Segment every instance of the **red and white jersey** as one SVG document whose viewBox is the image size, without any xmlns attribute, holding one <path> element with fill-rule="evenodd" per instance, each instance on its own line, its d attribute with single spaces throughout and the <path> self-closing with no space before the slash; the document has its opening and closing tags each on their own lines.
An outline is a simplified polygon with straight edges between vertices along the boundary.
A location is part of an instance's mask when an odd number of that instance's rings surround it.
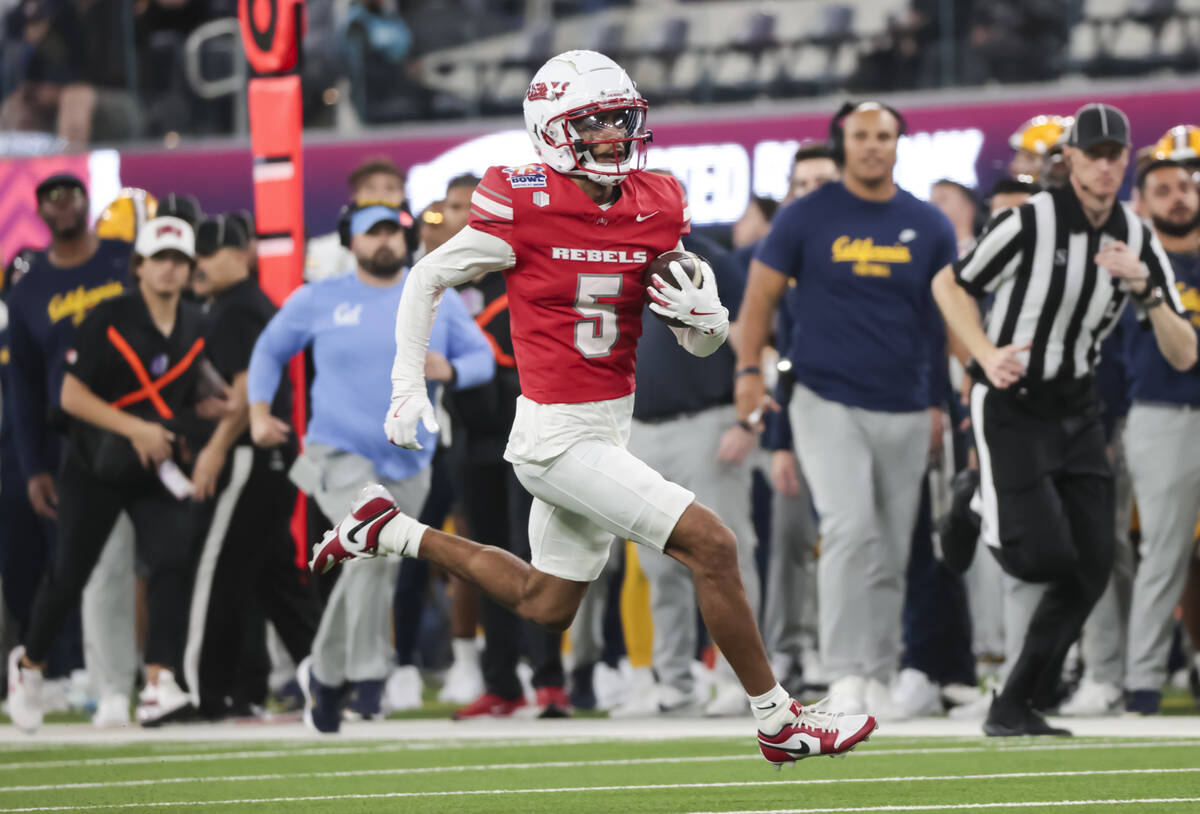
<svg viewBox="0 0 1200 814">
<path fill-rule="evenodd" d="M 491 167 L 473 194 L 469 226 L 504 240 L 513 249 L 516 264 L 505 271 L 513 346 L 523 396 L 541 404 L 593 402 L 623 397 L 633 392 L 637 341 L 641 332 L 644 302 L 643 271 L 652 258 L 676 247 L 681 235 L 690 232 L 690 214 L 682 187 L 673 177 L 635 171 L 622 182 L 618 199 L 605 209 L 593 202 L 573 180 L 538 163 L 516 167 Z"/>
</svg>

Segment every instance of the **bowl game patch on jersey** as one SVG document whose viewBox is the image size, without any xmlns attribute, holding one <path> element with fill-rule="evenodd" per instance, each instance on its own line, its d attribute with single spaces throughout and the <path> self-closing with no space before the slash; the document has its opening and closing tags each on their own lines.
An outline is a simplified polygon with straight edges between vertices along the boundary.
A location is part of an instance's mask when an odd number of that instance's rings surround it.
<svg viewBox="0 0 1200 814">
<path fill-rule="evenodd" d="M 537 165 L 526 165 L 514 167 L 504 168 L 503 172 L 507 174 L 509 183 L 514 189 L 521 188 L 527 188 L 546 187 L 547 183 L 545 169 Z"/>
</svg>

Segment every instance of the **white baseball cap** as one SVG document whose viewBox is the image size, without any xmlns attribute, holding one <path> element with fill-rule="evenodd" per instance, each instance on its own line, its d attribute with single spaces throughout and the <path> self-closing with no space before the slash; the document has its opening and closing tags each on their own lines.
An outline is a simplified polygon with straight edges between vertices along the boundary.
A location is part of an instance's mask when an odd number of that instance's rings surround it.
<svg viewBox="0 0 1200 814">
<path fill-rule="evenodd" d="M 180 218 L 169 216 L 160 216 L 148 221 L 138 229 L 134 249 L 135 253 L 143 257 L 150 257 L 159 252 L 167 250 L 177 250 L 193 261 L 195 257 L 195 235 L 192 226 Z"/>
</svg>

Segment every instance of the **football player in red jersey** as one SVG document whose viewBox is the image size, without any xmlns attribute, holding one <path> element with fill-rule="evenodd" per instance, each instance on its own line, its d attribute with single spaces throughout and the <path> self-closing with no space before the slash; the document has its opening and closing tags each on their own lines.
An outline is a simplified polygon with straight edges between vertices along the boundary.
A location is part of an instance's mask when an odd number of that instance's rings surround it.
<svg viewBox="0 0 1200 814">
<path fill-rule="evenodd" d="M 556 631 L 568 628 L 589 583 L 599 576 L 615 534 L 672 556 L 692 571 L 699 605 L 709 632 L 739 676 L 758 721 L 760 750 L 776 766 L 810 755 L 844 753 L 868 737 L 877 724 L 871 715 L 836 715 L 792 701 L 773 676 L 741 583 L 733 535 L 715 514 L 626 450 L 633 404 L 635 355 L 645 297 L 641 274 L 653 257 L 680 246 L 680 236 L 690 230 L 689 209 L 681 186 L 672 178 L 642 171 L 650 132 L 645 129 L 646 103 L 625 71 L 603 54 L 573 50 L 551 59 L 533 78 L 524 105 L 526 125 L 542 163 L 488 170 L 473 195 L 469 226 L 414 266 L 398 308 L 392 402 L 384 427 L 393 444 L 414 448 L 418 422 L 436 431 L 435 415 L 427 397 L 422 365 L 431 325 L 443 290 L 487 272 L 503 271 L 507 283 L 514 350 L 522 391 L 505 456 L 534 498 L 530 519 L 531 565 L 504 551 L 425 527 L 399 512 L 382 486 L 365 487 L 351 510 L 315 551 L 312 567 L 319 572 L 346 558 L 392 554 L 425 558 L 475 584 L 520 615 Z M 728 337 L 728 316 L 718 298 L 712 271 L 705 263 L 699 288 L 680 273 L 680 286 L 651 289 L 651 309 L 686 326 L 672 329 L 681 345 L 698 357 L 713 353 Z"/>
</svg>

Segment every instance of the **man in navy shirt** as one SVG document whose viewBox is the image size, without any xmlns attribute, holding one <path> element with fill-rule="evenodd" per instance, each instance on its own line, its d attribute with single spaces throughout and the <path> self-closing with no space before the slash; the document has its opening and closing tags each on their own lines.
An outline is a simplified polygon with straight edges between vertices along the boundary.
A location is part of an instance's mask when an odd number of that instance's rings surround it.
<svg viewBox="0 0 1200 814">
<path fill-rule="evenodd" d="M 44 521 L 46 537 L 54 539 L 57 502 L 56 473 L 59 467 L 65 421 L 59 405 L 63 375 L 78 326 L 96 305 L 123 292 L 129 269 L 131 246 L 121 241 L 100 239 L 87 228 L 88 197 L 81 179 L 61 173 L 44 179 L 36 188 L 38 212 L 53 237 L 47 250 L 34 254 L 27 272 L 13 288 L 9 300 L 11 356 L 5 398 L 11 398 L 17 456 L 33 509 Z M 132 598 L 134 588 L 132 528 L 124 517 L 119 520 L 83 596 L 83 625 L 88 671 L 101 697 L 97 724 L 128 724 L 129 698 L 137 667 Z M 36 540 L 27 542 L 28 547 L 44 545 Z"/>
<path fill-rule="evenodd" d="M 944 342 L 941 321 L 927 287 L 937 271 L 956 256 L 956 237 L 945 215 L 896 186 L 891 176 L 904 120 L 894 111 L 875 102 L 849 107 L 832 122 L 831 134 L 844 177 L 782 208 L 752 265 L 742 311 L 743 339 L 738 351 L 737 404 L 739 419 L 748 420 L 765 405 L 766 391 L 758 360 L 769 331 L 770 316 L 794 277 L 794 332 L 788 351 L 796 381 L 790 412 L 797 452 L 820 516 L 822 551 L 818 566 L 821 655 L 831 682 L 830 711 L 855 713 L 867 708 L 893 710 L 887 686 L 899 663 L 904 573 L 932 436 L 940 436 L 939 387 Z"/>
<path fill-rule="evenodd" d="M 1173 624 L 1172 613 L 1183 592 L 1193 548 L 1196 518 L 1200 508 L 1200 372 L 1196 366 L 1181 372 L 1170 366 L 1159 350 L 1149 323 L 1127 309 L 1120 323 L 1131 401 L 1125 432 L 1125 450 L 1138 506 L 1142 538 L 1133 586 L 1125 669 L 1126 709 L 1148 715 L 1159 711 Z M 1143 205 L 1170 261 L 1181 300 L 1193 328 L 1200 328 L 1200 230 L 1196 227 L 1200 201 L 1187 169 L 1176 161 L 1155 161 L 1139 173 L 1138 187 Z"/>
</svg>

